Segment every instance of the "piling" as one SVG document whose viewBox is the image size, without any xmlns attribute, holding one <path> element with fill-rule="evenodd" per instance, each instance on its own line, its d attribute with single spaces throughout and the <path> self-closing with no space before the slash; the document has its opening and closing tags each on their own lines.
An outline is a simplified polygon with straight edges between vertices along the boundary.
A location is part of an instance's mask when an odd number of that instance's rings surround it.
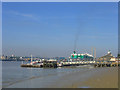
<svg viewBox="0 0 120 90">
<path fill-rule="evenodd" d="M 100 63 L 96 63 L 95 62 L 94 67 L 115 67 L 120 66 L 120 62 L 119 64 L 117 63 L 104 63 L 98 62 Z"/>
</svg>

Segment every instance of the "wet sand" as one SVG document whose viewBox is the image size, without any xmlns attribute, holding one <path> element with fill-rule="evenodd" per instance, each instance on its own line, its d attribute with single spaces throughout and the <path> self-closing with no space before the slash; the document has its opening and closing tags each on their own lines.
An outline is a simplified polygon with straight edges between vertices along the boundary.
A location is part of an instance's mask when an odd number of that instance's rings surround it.
<svg viewBox="0 0 120 90">
<path fill-rule="evenodd" d="M 118 86 L 118 68 L 114 67 L 105 67 L 103 69 L 102 67 L 98 68 L 86 69 L 85 71 L 81 71 L 69 73 L 59 76 L 58 75 L 56 79 L 54 76 L 38 78 L 34 78 L 23 82 L 17 83 L 14 84 L 8 87 L 9 88 L 117 88 Z"/>
<path fill-rule="evenodd" d="M 91 77 L 85 81 L 81 83 L 82 82 L 78 82 L 73 85 L 72 88 L 118 88 L 118 68 L 114 67 L 116 68 L 112 67 L 113 68 L 109 67 L 111 68 L 106 68 L 107 70 L 100 72 L 99 72 L 95 74 Z"/>
<path fill-rule="evenodd" d="M 59 88 L 60 86 L 64 88 L 118 88 L 118 68 L 114 67 L 111 67 L 107 68 L 109 67 L 106 67 L 102 68 L 96 68 L 92 70 L 91 70 L 88 72 L 84 72 L 84 73 L 83 77 L 81 74 L 77 73 L 73 73 L 71 78 L 71 75 L 67 76 L 68 77 L 63 77 L 59 82 L 58 84 L 56 81 L 56 83 L 53 87 Z M 85 75 L 88 74 L 89 74 L 89 76 Z M 62 82 L 62 86 L 61 84 Z"/>
<path fill-rule="evenodd" d="M 83 83 L 87 86 L 89 86 L 93 88 L 99 88 L 97 87 L 102 88 L 118 88 L 118 73 L 116 69 L 115 68 L 111 68 L 111 70 L 107 72 L 105 72 L 105 74 L 92 77 Z"/>
</svg>

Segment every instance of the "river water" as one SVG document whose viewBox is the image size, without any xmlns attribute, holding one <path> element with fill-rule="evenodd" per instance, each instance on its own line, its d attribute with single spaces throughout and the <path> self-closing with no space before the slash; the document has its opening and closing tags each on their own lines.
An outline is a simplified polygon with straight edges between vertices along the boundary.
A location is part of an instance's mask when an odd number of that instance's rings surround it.
<svg viewBox="0 0 120 90">
<path fill-rule="evenodd" d="M 25 84 L 23 83 L 22 83 L 23 85 L 21 86 L 25 87 L 29 88 L 30 87 L 45 87 L 50 84 L 52 83 L 61 77 L 62 77 L 67 74 L 73 73 L 74 72 L 78 72 L 82 74 L 82 73 L 91 69 L 93 69 L 93 67 L 89 66 L 84 66 L 70 67 L 54 68 L 55 69 L 51 68 L 44 69 L 42 68 L 26 68 L 20 67 L 20 66 L 22 62 L 20 61 L 3 61 L 2 64 L 2 82 L 3 88 L 6 87 L 10 87 L 14 86 L 14 84 L 27 81 L 30 80 L 32 83 L 34 80 L 35 79 L 39 80 L 36 78 L 38 78 L 41 80 L 37 82 L 40 84 L 37 86 L 29 86 L 29 83 L 28 86 L 22 86 Z M 36 83 L 35 85 L 37 85 Z"/>
</svg>

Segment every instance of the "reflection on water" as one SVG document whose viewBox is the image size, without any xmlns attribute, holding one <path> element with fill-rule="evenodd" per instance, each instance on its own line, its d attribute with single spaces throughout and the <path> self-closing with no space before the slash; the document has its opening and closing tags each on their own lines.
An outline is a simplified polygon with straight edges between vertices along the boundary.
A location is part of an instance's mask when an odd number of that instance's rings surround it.
<svg viewBox="0 0 120 90">
<path fill-rule="evenodd" d="M 43 78 L 43 81 L 47 76 L 47 78 L 49 77 L 55 79 L 56 79 L 66 74 L 76 72 L 81 72 L 87 70 L 91 68 L 90 66 L 86 66 L 70 67 L 66 67 L 62 68 L 64 67 L 56 68 L 45 68 L 47 69 L 39 68 L 26 68 L 20 67 L 20 64 L 23 62 L 17 61 L 3 61 L 2 64 L 2 81 L 3 87 L 5 87 L 11 85 L 15 83 L 21 82 L 26 80 L 30 80 L 38 78 Z"/>
<path fill-rule="evenodd" d="M 91 88 L 88 86 L 83 86 L 81 87 L 81 86 L 77 88 Z"/>
</svg>

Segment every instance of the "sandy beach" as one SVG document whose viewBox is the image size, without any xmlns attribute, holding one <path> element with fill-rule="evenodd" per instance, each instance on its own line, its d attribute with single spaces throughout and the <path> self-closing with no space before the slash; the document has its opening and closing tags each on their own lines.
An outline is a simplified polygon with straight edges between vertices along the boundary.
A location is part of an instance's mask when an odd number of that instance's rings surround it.
<svg viewBox="0 0 120 90">
<path fill-rule="evenodd" d="M 73 79 L 72 76 L 69 75 L 68 77 L 65 77 L 62 79 L 60 81 L 62 80 L 64 83 L 65 84 L 61 87 L 68 88 L 118 88 L 118 68 L 116 67 L 107 67 L 103 68 L 95 68 L 92 70 L 88 72 L 84 73 L 85 74 L 90 74 L 90 76 L 88 77 L 84 75 L 83 76 L 78 73 L 71 74 L 73 75 Z M 60 86 L 61 85 L 55 85 L 52 87 L 56 87 L 56 88 Z M 69 81 L 64 81 L 66 80 L 65 78 L 69 79 L 67 80 Z M 63 82 L 59 82 L 59 84 L 61 83 Z M 86 79 L 83 79 L 84 78 Z"/>
<path fill-rule="evenodd" d="M 56 76 L 58 77 L 56 79 L 55 76 L 44 77 L 40 78 L 41 77 L 34 78 L 24 81 L 17 83 L 15 83 L 7 87 L 8 88 L 117 88 L 118 86 L 118 68 L 116 67 L 103 67 L 105 68 L 99 67 L 101 68 L 97 68 L 87 69 L 83 71 L 85 72 L 81 71 L 77 71 L 70 73 L 64 74 L 60 76 Z"/>
<path fill-rule="evenodd" d="M 116 69 L 117 68 L 110 68 L 112 69 L 107 72 L 105 72 L 105 74 L 92 77 L 86 81 L 85 80 L 84 84 L 94 88 L 99 88 L 97 87 L 102 88 L 118 88 L 118 73 Z"/>
<path fill-rule="evenodd" d="M 100 73 L 97 73 L 85 81 L 83 83 L 79 82 L 75 84 L 74 83 L 73 89 L 75 87 L 76 89 L 79 85 L 79 87 L 83 87 L 83 86 L 87 87 L 96 88 L 118 88 L 118 68 L 115 67 L 114 69 L 113 67 L 111 68 L 111 67 L 106 69 L 108 69 L 106 72 L 106 70 Z M 101 74 L 102 73 L 104 74 Z"/>
</svg>

